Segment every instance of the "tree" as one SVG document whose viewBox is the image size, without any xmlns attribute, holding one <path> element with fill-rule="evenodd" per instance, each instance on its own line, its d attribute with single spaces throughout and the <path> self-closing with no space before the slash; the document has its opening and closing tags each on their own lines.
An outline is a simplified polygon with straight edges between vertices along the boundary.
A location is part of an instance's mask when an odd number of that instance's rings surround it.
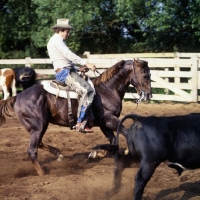
<svg viewBox="0 0 200 200">
<path fill-rule="evenodd" d="M 11 57 L 24 58 L 25 56 L 36 57 L 48 57 L 47 52 L 46 45 L 53 32 L 51 28 L 56 22 L 57 18 L 69 18 L 75 30 L 70 32 L 71 35 L 66 42 L 70 49 L 80 55 L 85 51 L 89 51 L 93 53 L 115 53 L 138 52 L 171 52 L 176 51 L 183 52 L 195 52 L 199 51 L 200 43 L 199 39 L 200 33 L 200 11 L 199 0 L 194 1 L 190 0 L 161 0 L 160 2 L 153 0 L 97 0 L 93 1 L 83 0 L 70 0 L 66 1 L 56 0 L 23 0 L 2 0 L 0 3 L 0 15 L 1 19 L 0 24 L 1 28 L 0 37 L 0 57 Z"/>
<path fill-rule="evenodd" d="M 169 51 L 174 52 L 174 51 L 185 52 L 192 52 L 199 51 L 199 46 L 200 46 L 198 34 L 197 34 L 199 30 L 199 26 L 195 25 L 196 20 L 199 15 L 200 8 L 198 4 L 194 1 L 188 0 L 170 0 L 166 1 L 164 0 L 160 2 L 153 0 L 146 0 L 146 16 L 142 22 L 144 28 L 145 44 L 148 44 L 148 51 L 161 52 L 161 51 L 165 52 Z"/>
<path fill-rule="evenodd" d="M 1 51 L 4 52 L 4 55 L 10 55 L 10 56 L 14 55 L 18 57 L 30 56 L 30 54 L 34 54 L 31 38 L 31 31 L 34 12 L 32 12 L 32 7 L 31 0 L 24 0 L 23 2 L 20 0 L 8 0 L 6 1 L 5 1 L 1 8 L 1 15 L 3 15 L 1 19 L 0 25 L 1 27 Z"/>
</svg>

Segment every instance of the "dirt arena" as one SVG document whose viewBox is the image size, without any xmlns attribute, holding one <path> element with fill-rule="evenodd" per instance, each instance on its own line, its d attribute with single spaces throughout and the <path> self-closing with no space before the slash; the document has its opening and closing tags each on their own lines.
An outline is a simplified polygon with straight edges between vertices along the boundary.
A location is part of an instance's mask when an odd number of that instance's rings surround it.
<svg viewBox="0 0 200 200">
<path fill-rule="evenodd" d="M 39 150 L 39 160 L 45 171 L 46 175 L 42 177 L 37 176 L 36 172 L 26 153 L 29 140 L 29 136 L 18 122 L 15 117 L 7 119 L 7 123 L 0 127 L 0 200 L 95 200 L 106 200 L 104 193 L 112 187 L 113 171 L 113 160 L 112 156 L 101 159 L 93 160 L 88 160 L 87 157 L 92 148 L 97 144 L 109 143 L 98 127 L 94 128 L 95 132 L 91 134 L 82 134 L 74 131 L 70 131 L 68 127 L 62 127 L 53 125 L 49 125 L 48 129 L 44 137 L 43 141 L 48 144 L 56 147 L 60 149 L 64 156 L 64 160 L 60 162 L 50 153 Z M 146 187 L 143 199 L 148 200 L 200 200 L 200 170 L 190 171 L 186 171 L 179 177 L 175 174 L 175 170 L 161 164 L 156 171 Z M 168 116 L 181 115 L 200 112 L 200 105 L 195 103 L 185 104 L 166 102 L 161 104 L 149 103 L 142 103 L 138 105 L 135 113 L 147 116 L 149 115 L 164 116 Z M 121 191 L 110 199 L 112 200 L 123 200 L 132 199 L 134 183 L 134 177 L 138 168 L 136 166 L 124 170 Z M 123 109 L 120 118 L 134 111 L 137 105 L 132 102 L 124 102 Z M 120 137 L 120 143 L 121 147 L 125 147 L 124 137 Z"/>
</svg>

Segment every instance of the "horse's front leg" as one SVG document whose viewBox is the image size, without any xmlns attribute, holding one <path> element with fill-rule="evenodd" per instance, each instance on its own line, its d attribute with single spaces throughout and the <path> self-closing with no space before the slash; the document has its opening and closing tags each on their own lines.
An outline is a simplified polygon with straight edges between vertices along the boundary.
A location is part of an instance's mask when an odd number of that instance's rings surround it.
<svg viewBox="0 0 200 200">
<path fill-rule="evenodd" d="M 100 128 L 101 130 L 108 139 L 110 143 L 111 144 L 115 144 L 116 138 L 113 131 L 109 129 L 108 128 L 103 126 L 104 127 L 100 126 Z M 98 150 L 94 150 L 89 154 L 88 158 L 102 158 L 106 156 L 108 152 L 106 150 L 102 150 L 100 149 Z"/>
<path fill-rule="evenodd" d="M 114 131 L 110 129 L 109 128 L 104 126 L 100 126 L 101 131 L 103 132 L 107 139 L 108 139 L 109 143 L 114 145 L 116 141 L 116 138 L 114 134 Z"/>
<path fill-rule="evenodd" d="M 115 145 L 116 143 L 116 138 L 114 134 L 114 131 L 117 131 L 118 125 L 120 121 L 116 116 L 111 115 L 107 115 L 105 118 L 105 123 L 101 124 L 100 127 L 100 128 L 104 134 L 108 139 L 110 143 L 110 144 Z M 94 150 L 89 154 L 88 158 L 101 158 L 106 156 L 107 155 L 107 151 L 103 150 Z M 120 130 L 120 131 L 124 136 L 126 133 L 126 129 L 122 126 Z"/>
<path fill-rule="evenodd" d="M 120 120 L 120 118 L 119 120 L 116 116 L 112 115 L 107 115 L 110 117 L 107 117 L 106 124 L 106 128 L 110 130 L 113 130 L 111 135 L 111 133 L 107 132 L 109 131 L 105 131 L 101 130 L 103 131 L 105 136 L 109 139 L 110 143 L 111 144 L 116 145 L 116 139 L 113 132 L 114 131 L 117 131 Z M 127 132 L 127 129 L 122 125 L 121 124 L 119 132 L 124 136 L 126 136 Z M 125 155 L 128 155 L 129 151 L 127 146 L 127 149 L 125 151 Z M 112 134 L 114 136 L 114 138 L 112 138 Z"/>
<path fill-rule="evenodd" d="M 116 138 L 115 140 L 114 131 L 117 131 L 118 126 L 120 121 L 116 116 L 112 115 L 107 115 L 105 118 L 105 125 L 106 129 L 102 129 L 102 130 L 104 134 L 109 140 L 110 144 L 115 144 Z M 124 136 L 125 136 L 127 132 L 126 128 L 122 125 L 120 128 L 119 132 Z M 113 131 L 112 132 L 112 133 L 108 131 L 109 130 Z"/>
<path fill-rule="evenodd" d="M 61 161 L 63 159 L 63 155 L 61 154 L 60 150 L 56 148 L 49 145 L 44 144 L 42 141 L 39 146 L 39 148 L 43 150 L 48 151 L 54 155 L 58 157 L 58 159 L 56 160 Z"/>
</svg>

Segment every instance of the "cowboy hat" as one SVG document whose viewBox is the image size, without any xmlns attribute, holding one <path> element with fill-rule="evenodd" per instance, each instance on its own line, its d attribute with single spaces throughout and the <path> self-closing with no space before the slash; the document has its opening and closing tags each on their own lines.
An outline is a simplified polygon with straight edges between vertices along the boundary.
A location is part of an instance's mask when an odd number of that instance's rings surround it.
<svg viewBox="0 0 200 200">
<path fill-rule="evenodd" d="M 66 18 L 62 19 L 57 19 L 57 24 L 51 27 L 52 29 L 59 28 L 73 29 L 73 27 L 69 25 L 69 19 L 64 19 Z"/>
</svg>

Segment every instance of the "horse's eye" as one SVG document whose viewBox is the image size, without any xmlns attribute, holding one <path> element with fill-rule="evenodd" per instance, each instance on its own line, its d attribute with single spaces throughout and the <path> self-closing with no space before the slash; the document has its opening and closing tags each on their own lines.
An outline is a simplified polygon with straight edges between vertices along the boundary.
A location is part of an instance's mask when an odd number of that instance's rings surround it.
<svg viewBox="0 0 200 200">
<path fill-rule="evenodd" d="M 150 78 L 151 74 L 147 74 L 147 75 L 142 76 L 145 78 Z"/>
</svg>

